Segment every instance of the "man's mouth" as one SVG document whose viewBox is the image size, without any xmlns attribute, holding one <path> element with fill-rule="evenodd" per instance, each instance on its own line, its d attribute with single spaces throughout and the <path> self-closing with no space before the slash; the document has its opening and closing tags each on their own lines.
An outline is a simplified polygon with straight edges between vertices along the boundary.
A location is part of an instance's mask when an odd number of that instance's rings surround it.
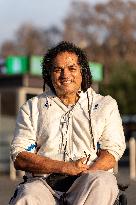
<svg viewBox="0 0 136 205">
<path fill-rule="evenodd" d="M 67 84 L 65 85 L 70 84 L 74 81 L 70 80 L 62 80 L 60 81 L 62 85 L 63 83 L 64 85 Z"/>
</svg>

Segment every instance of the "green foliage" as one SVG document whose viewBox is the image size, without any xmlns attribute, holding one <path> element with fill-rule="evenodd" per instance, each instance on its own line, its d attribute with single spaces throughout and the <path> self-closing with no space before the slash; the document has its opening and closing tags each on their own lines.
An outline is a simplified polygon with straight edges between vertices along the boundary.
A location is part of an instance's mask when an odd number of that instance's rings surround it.
<svg viewBox="0 0 136 205">
<path fill-rule="evenodd" d="M 129 63 L 125 62 L 121 62 L 111 66 L 111 72 L 109 82 L 109 84 L 104 84 L 104 82 L 100 84 L 100 89 L 101 93 L 110 95 L 117 100 L 121 114 L 136 114 L 136 71 L 135 66 Z"/>
</svg>

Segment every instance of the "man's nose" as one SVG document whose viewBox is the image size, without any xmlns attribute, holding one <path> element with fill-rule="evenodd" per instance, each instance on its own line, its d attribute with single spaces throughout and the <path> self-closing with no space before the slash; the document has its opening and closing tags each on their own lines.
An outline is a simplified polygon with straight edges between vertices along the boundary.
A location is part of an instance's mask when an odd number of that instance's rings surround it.
<svg viewBox="0 0 136 205">
<path fill-rule="evenodd" d="M 63 69 L 61 73 L 61 77 L 66 78 L 70 76 L 70 72 L 69 69 L 65 68 L 66 69 Z"/>
</svg>

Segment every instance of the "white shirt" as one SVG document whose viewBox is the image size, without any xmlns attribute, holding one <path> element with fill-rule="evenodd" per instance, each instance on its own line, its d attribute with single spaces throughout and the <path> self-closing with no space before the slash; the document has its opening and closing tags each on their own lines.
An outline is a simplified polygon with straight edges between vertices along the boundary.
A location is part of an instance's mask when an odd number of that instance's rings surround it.
<svg viewBox="0 0 136 205">
<path fill-rule="evenodd" d="M 50 90 L 27 101 L 20 109 L 17 119 L 15 132 L 13 140 L 11 146 L 11 155 L 14 161 L 20 152 L 25 151 L 34 152 L 40 155 L 48 157 L 52 159 L 69 161 L 78 159 L 85 156 L 85 153 L 91 156 L 89 163 L 92 163 L 97 157 L 97 143 L 99 142 L 101 149 L 105 149 L 114 156 L 117 162 L 123 154 L 125 149 L 125 139 L 123 131 L 122 122 L 118 109 L 117 103 L 112 97 L 108 96 L 104 96 L 95 93 L 95 91 L 90 87 L 87 92 L 83 93 L 83 92 L 80 93 L 80 97 L 78 101 L 75 106 L 70 109 L 62 103 L 58 97 L 53 94 Z M 87 93 L 88 91 L 90 104 L 89 104 L 91 111 L 91 123 L 93 136 L 90 134 L 89 127 L 88 100 L 87 97 Z M 93 139 L 94 137 L 95 149 L 93 147 Z"/>
</svg>

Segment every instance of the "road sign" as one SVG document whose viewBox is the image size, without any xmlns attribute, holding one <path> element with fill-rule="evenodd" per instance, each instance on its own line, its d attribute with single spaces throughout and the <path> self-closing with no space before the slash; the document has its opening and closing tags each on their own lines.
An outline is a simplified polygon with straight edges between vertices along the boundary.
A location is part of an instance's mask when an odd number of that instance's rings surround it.
<svg viewBox="0 0 136 205">
<path fill-rule="evenodd" d="M 41 63 L 42 61 L 42 56 L 31 56 L 30 61 L 30 74 L 35 75 L 42 75 Z"/>
<path fill-rule="evenodd" d="M 28 72 L 28 58 L 25 56 L 8 56 L 6 59 L 6 74 L 12 75 L 17 74 L 23 74 Z"/>
<path fill-rule="evenodd" d="M 89 65 L 93 80 L 95 81 L 99 81 L 98 82 L 103 80 L 103 65 L 99 63 L 91 62 L 89 62 Z"/>
</svg>

